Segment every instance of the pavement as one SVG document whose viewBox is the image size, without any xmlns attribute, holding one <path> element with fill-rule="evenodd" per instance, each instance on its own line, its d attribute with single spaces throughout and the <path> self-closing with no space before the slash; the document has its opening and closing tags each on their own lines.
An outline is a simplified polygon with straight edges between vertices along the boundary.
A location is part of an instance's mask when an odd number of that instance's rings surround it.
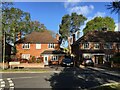
<svg viewBox="0 0 120 90">
<path fill-rule="evenodd" d="M 102 66 L 91 67 L 87 67 L 90 69 L 95 70 L 99 72 L 109 74 L 107 75 L 112 75 L 120 77 L 120 68 L 115 69 L 115 68 L 106 67 L 102 65 Z M 80 68 L 85 68 L 85 66 L 81 65 L 80 64 Z"/>
</svg>

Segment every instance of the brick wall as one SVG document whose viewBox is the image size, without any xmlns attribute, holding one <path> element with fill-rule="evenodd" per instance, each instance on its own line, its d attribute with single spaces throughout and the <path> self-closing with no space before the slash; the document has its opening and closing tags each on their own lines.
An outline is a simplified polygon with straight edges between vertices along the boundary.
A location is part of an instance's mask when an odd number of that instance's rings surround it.
<svg viewBox="0 0 120 90">
<path fill-rule="evenodd" d="M 39 57 L 42 52 L 46 50 L 58 50 L 60 46 L 58 45 L 60 44 L 55 44 L 55 48 L 53 49 L 54 48 L 50 49 L 52 48 L 48 48 L 48 44 L 41 44 L 41 49 L 36 49 L 36 44 L 30 44 L 30 49 L 24 49 L 22 48 L 22 44 L 17 44 L 16 47 L 17 50 L 16 57 L 19 58 L 21 57 L 21 54 L 30 54 L 32 56 Z"/>
</svg>

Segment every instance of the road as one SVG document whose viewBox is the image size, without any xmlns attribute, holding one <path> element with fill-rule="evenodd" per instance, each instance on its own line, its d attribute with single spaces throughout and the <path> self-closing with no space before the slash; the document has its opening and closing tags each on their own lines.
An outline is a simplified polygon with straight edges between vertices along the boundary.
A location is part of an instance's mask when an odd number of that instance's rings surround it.
<svg viewBox="0 0 120 90">
<path fill-rule="evenodd" d="M 102 71 L 99 69 L 95 70 L 97 69 L 86 67 L 88 68 L 81 68 L 65 67 L 60 67 L 56 69 L 58 71 L 56 72 L 54 71 L 55 69 L 51 72 L 37 73 L 3 73 L 2 75 L 2 79 L 0 79 L 0 82 L 1 90 L 5 90 L 3 89 L 6 88 L 9 90 L 15 90 L 19 89 L 24 90 L 28 89 L 35 90 L 37 89 L 38 90 L 42 88 L 48 88 L 55 89 L 55 90 L 59 88 L 69 88 L 88 89 L 92 87 L 101 85 L 107 83 L 116 82 L 120 82 L 120 76 L 116 76 L 105 72 L 107 72 L 106 70 Z"/>
</svg>

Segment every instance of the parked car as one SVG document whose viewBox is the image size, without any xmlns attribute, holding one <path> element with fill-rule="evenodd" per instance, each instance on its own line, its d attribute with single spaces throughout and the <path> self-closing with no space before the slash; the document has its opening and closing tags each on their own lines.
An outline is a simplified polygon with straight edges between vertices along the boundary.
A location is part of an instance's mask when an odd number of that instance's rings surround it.
<svg viewBox="0 0 120 90">
<path fill-rule="evenodd" d="M 92 59 L 84 59 L 83 64 L 85 66 L 94 66 L 94 63 Z"/>
<path fill-rule="evenodd" d="M 73 66 L 74 64 L 73 60 L 69 58 L 64 58 L 62 61 L 61 65 L 64 66 Z"/>
</svg>

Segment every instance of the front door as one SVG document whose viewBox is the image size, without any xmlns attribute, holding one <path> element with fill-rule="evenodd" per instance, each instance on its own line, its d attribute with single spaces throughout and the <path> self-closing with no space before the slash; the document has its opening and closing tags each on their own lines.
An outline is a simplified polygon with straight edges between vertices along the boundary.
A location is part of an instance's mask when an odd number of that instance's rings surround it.
<svg viewBox="0 0 120 90">
<path fill-rule="evenodd" d="M 44 65 L 48 65 L 48 56 L 46 55 L 44 55 Z"/>
<path fill-rule="evenodd" d="M 103 56 L 98 55 L 100 56 L 96 55 L 95 58 L 95 63 L 98 64 L 103 64 Z"/>
</svg>

